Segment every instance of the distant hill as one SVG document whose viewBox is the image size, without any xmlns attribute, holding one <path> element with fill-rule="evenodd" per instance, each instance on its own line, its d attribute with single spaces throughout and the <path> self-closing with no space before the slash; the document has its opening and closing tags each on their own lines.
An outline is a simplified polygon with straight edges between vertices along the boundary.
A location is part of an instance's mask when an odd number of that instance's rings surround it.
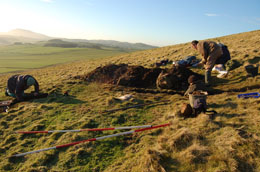
<svg viewBox="0 0 260 172">
<path fill-rule="evenodd" d="M 74 46 L 72 47 L 90 47 L 99 48 L 103 46 L 108 47 L 124 49 L 144 50 L 147 49 L 158 48 L 155 46 L 149 45 L 141 43 L 133 43 L 123 42 L 112 40 L 94 40 L 78 39 L 74 39 L 58 38 L 59 40 L 66 41 L 66 42 L 65 48 L 69 43 L 70 45 L 74 44 Z M 15 29 L 8 32 L 0 33 L 0 45 L 5 45 L 17 43 L 35 43 L 41 41 L 46 41 L 54 39 L 57 43 L 57 38 L 51 37 L 38 33 L 33 32 L 28 30 L 20 29 Z M 52 44 L 48 43 L 47 42 L 48 46 L 54 45 L 56 47 L 60 45 L 58 44 L 54 44 L 54 42 L 50 43 Z M 64 45 L 63 42 L 61 47 Z M 76 42 L 77 45 L 75 45 Z"/>
<path fill-rule="evenodd" d="M 104 48 L 104 45 L 92 43 L 86 42 L 82 42 L 68 41 L 64 39 L 63 40 L 61 39 L 52 39 L 50 40 L 49 40 L 45 42 L 42 42 L 40 43 L 44 45 L 42 46 L 49 47 L 54 47 L 71 48 L 92 48 L 99 49 L 106 48 L 110 48 L 110 46 L 105 46 Z M 118 48 L 121 49 L 123 48 Z"/>
<path fill-rule="evenodd" d="M 123 42 L 112 40 L 92 40 L 76 39 L 66 39 L 64 40 L 75 42 L 85 42 L 97 44 L 107 46 L 116 48 L 133 49 L 138 49 L 143 50 L 148 49 L 159 48 L 156 46 L 154 46 L 142 43 L 135 43 Z"/>
<path fill-rule="evenodd" d="M 48 40 L 44 45 L 44 46 L 49 47 L 58 47 L 69 48 L 73 48 L 77 47 L 77 44 L 75 43 L 65 41 L 58 39 L 50 39 L 52 40 Z"/>
<path fill-rule="evenodd" d="M 6 35 L 8 35 L 16 37 L 22 37 L 29 38 L 37 40 L 37 39 L 40 40 L 47 40 L 53 38 L 39 33 L 37 33 L 30 31 L 22 29 L 15 29 L 13 30 L 12 30 L 6 33 Z"/>
<path fill-rule="evenodd" d="M 34 43 L 40 41 L 47 40 L 51 39 L 51 37 L 41 34 L 33 32 L 26 30 L 20 29 L 16 29 L 8 32 L 0 33 L 0 45 L 5 45 L 12 44 L 16 42 L 29 43 Z"/>
</svg>

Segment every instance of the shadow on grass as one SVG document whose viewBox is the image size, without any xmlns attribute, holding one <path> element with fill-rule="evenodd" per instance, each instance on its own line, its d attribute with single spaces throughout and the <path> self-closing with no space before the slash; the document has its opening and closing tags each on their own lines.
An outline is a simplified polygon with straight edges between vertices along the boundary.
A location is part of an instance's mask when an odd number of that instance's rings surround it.
<svg viewBox="0 0 260 172">
<path fill-rule="evenodd" d="M 240 83 L 247 80 L 248 76 L 240 76 L 239 79 L 235 79 L 232 81 L 237 80 L 236 82 L 232 82 L 232 86 L 234 84 Z"/>
<path fill-rule="evenodd" d="M 166 171 L 178 171 L 178 167 L 182 164 L 176 159 L 174 159 L 170 157 L 164 157 L 162 158 L 162 162 L 161 162 L 163 167 L 164 167 Z"/>
<path fill-rule="evenodd" d="M 234 83 L 233 82 L 232 85 L 230 85 L 230 89 L 223 90 L 211 88 L 207 88 L 209 89 L 207 90 L 209 94 L 210 95 L 221 94 L 227 92 L 247 92 L 254 89 L 258 89 L 260 88 L 260 84 L 251 85 L 249 86 L 244 86 L 239 88 L 235 88 L 231 86 L 233 85 L 233 84 L 237 84 L 242 82 L 246 80 L 248 77 L 246 76 L 244 77 L 240 77 L 242 78 L 238 81 Z"/>
<path fill-rule="evenodd" d="M 222 113 L 217 113 L 219 114 L 215 114 L 215 117 L 219 117 L 217 116 L 221 117 L 225 117 L 231 119 L 229 118 L 239 117 L 246 116 L 246 114 L 245 113 L 239 114 L 233 114 L 235 113 L 230 114 Z"/>
<path fill-rule="evenodd" d="M 256 56 L 252 59 L 249 59 L 248 62 L 254 64 L 258 63 L 260 60 L 260 56 Z"/>
<path fill-rule="evenodd" d="M 232 108 L 237 108 L 238 105 L 236 103 L 228 102 L 226 103 L 220 104 L 212 103 L 207 106 L 210 108 L 214 108 L 212 109 L 217 108 L 229 107 Z"/>
<path fill-rule="evenodd" d="M 66 95 L 59 93 L 53 93 L 51 94 L 46 98 L 41 99 L 37 99 L 33 100 L 33 102 L 42 103 L 52 103 L 57 102 L 55 103 L 71 104 L 81 104 L 86 102 L 75 98 L 77 97 L 75 96 L 70 95 Z"/>
<path fill-rule="evenodd" d="M 219 78 L 215 76 L 212 76 L 212 81 L 213 85 L 225 84 L 230 82 L 230 80 L 228 79 L 223 78 Z"/>
<path fill-rule="evenodd" d="M 219 113 L 217 114 L 215 114 L 212 119 L 215 119 L 217 117 L 224 117 L 229 119 L 234 118 L 238 117 L 237 118 L 237 121 L 233 123 L 228 123 L 228 120 L 219 121 L 215 121 L 213 120 L 212 122 L 220 127 L 220 128 L 225 127 L 239 128 L 245 125 L 242 123 L 241 122 L 238 118 L 243 116 L 247 116 L 246 115 L 245 113 L 239 114 L 231 113 L 233 114 Z"/>
<path fill-rule="evenodd" d="M 255 89 L 259 89 L 260 88 L 260 84 L 254 84 L 256 85 L 247 86 L 239 88 L 231 89 L 230 89 L 224 92 L 244 92 L 249 91 Z"/>
<path fill-rule="evenodd" d="M 40 165 L 47 166 L 52 166 L 56 165 L 59 160 L 59 152 L 60 151 L 56 150 L 52 153 L 45 153 L 45 155 L 43 159 L 42 158 L 41 163 Z"/>
<path fill-rule="evenodd" d="M 26 158 L 24 156 L 20 157 L 10 157 L 12 156 L 8 157 L 8 162 L 10 163 L 14 163 L 12 164 L 17 163 L 22 163 L 26 161 Z"/>
<path fill-rule="evenodd" d="M 208 92 L 208 95 L 212 95 L 221 94 L 225 92 L 225 91 L 218 89 L 216 89 L 208 87 L 206 91 Z"/>
</svg>

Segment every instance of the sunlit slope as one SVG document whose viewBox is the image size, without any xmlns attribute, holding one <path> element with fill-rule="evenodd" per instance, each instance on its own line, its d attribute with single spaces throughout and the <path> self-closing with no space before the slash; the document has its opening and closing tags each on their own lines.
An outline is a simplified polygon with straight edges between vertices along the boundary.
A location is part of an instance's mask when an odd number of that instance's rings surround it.
<svg viewBox="0 0 260 172">
<path fill-rule="evenodd" d="M 194 51 L 190 46 L 190 41 L 189 43 L 181 44 L 154 49 L 149 50 L 140 52 L 136 52 L 129 54 L 116 57 L 115 61 L 123 62 L 127 61 L 132 64 L 139 64 L 147 66 L 156 62 L 157 61 L 167 58 L 171 60 L 175 60 L 184 58 L 189 55 L 198 55 L 198 52 Z M 218 42 L 220 42 L 227 45 L 231 53 L 232 59 L 237 59 L 242 61 L 242 62 L 250 60 L 260 56 L 260 30 L 248 32 L 237 34 L 221 37 L 209 39 Z"/>
<path fill-rule="evenodd" d="M 187 103 L 188 99 L 180 95 L 172 95 L 161 93 L 156 94 L 148 93 L 137 93 L 125 88 L 84 82 L 72 78 L 76 76 L 85 74 L 93 70 L 97 67 L 112 63 L 126 63 L 150 67 L 156 62 L 166 58 L 173 60 L 181 59 L 189 55 L 198 55 L 195 51 L 191 49 L 189 43 L 165 47 L 106 58 L 97 58 L 48 67 L 35 70 L 30 70 L 24 73 L 33 75 L 39 81 L 41 91 L 50 93 L 49 98 L 20 103 L 11 108 L 8 113 L 0 113 L 0 171 L 108 171 L 119 172 L 123 171 L 138 172 L 179 171 L 183 172 L 194 171 L 237 171 L 241 172 L 248 171 L 260 171 L 260 150 L 259 146 L 260 140 L 260 112 L 259 99 L 238 99 L 237 94 L 248 92 L 259 92 L 260 76 L 248 77 L 243 66 L 246 62 L 259 63 L 260 59 L 259 49 L 260 31 L 254 31 L 212 39 L 221 42 L 229 47 L 232 58 L 241 62 L 241 66 L 231 71 L 227 78 L 219 79 L 213 73 L 213 88 L 225 91 L 224 93 L 209 96 L 207 100 L 209 109 L 215 109 L 218 113 L 214 118 L 203 113 L 196 118 L 183 119 L 175 116 L 182 103 Z M 27 136 L 15 134 L 14 131 L 21 130 L 53 130 L 91 128 L 101 128 L 115 126 L 124 126 L 168 123 L 172 123 L 171 127 L 107 139 L 89 143 L 83 143 L 79 145 L 58 150 L 52 150 L 15 159 L 8 158 L 11 154 L 26 152 L 120 132 L 120 131 L 67 133 L 40 134 Z M 159 102 L 169 100 L 170 104 L 161 104 L 129 109 L 112 113 L 104 113 L 105 110 L 130 106 L 143 103 Z M 0 74 L 0 99 L 5 101 L 4 91 L 8 77 L 13 74 Z M 134 99 L 124 102 L 113 99 L 124 94 L 132 94 Z M 201 69 L 191 69 L 196 72 L 203 73 Z M 70 96 L 62 95 L 67 90 Z"/>
<path fill-rule="evenodd" d="M 37 68 L 56 64 L 70 62 L 80 60 L 85 60 L 98 58 L 102 58 L 120 54 L 124 53 L 118 49 L 106 49 L 84 48 L 67 48 L 49 47 L 45 47 L 38 45 L 31 45 L 20 45 L 0 46 L 0 73 L 8 72 L 12 71 L 25 70 Z"/>
</svg>

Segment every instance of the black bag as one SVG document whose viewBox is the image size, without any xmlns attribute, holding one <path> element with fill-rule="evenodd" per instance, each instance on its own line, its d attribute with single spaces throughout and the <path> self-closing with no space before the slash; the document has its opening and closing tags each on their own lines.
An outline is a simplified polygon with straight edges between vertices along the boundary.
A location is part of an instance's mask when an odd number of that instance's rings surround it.
<svg viewBox="0 0 260 172">
<path fill-rule="evenodd" d="M 222 56 L 217 59 L 215 63 L 216 64 L 223 64 L 223 65 L 228 61 L 231 59 L 230 53 L 227 46 L 223 44 L 220 44 L 221 48 L 222 48 L 222 52 L 223 52 Z"/>
</svg>

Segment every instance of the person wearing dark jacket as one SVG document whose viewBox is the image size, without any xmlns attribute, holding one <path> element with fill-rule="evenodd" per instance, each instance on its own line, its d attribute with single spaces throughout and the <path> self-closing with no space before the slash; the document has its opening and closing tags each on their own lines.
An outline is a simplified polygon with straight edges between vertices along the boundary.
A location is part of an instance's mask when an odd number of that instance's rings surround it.
<svg viewBox="0 0 260 172">
<path fill-rule="evenodd" d="M 35 91 L 34 96 L 37 96 L 39 93 L 39 85 L 37 81 L 33 76 L 29 75 L 15 75 L 11 77 L 8 80 L 6 91 L 6 95 L 9 96 L 16 98 L 19 101 L 23 101 L 23 100 L 25 96 L 24 91 L 30 87 L 30 86 L 34 85 L 34 87 Z"/>
<path fill-rule="evenodd" d="M 217 59 L 221 57 L 223 53 L 221 48 L 216 42 L 210 41 L 199 41 L 195 40 L 191 42 L 192 48 L 193 48 L 199 51 L 199 52 L 203 57 L 202 62 L 201 60 L 200 64 L 205 66 L 203 67 L 206 69 L 205 74 L 205 83 L 206 85 L 210 85 L 211 74 L 212 68 L 213 68 L 215 64 Z"/>
<path fill-rule="evenodd" d="M 184 95 L 184 96 L 188 96 L 188 95 L 193 93 L 195 91 L 202 90 L 200 91 L 205 91 L 207 90 L 205 84 L 204 85 L 203 81 L 198 80 L 198 79 L 195 75 L 191 75 L 188 79 L 188 83 L 190 84 Z"/>
</svg>

